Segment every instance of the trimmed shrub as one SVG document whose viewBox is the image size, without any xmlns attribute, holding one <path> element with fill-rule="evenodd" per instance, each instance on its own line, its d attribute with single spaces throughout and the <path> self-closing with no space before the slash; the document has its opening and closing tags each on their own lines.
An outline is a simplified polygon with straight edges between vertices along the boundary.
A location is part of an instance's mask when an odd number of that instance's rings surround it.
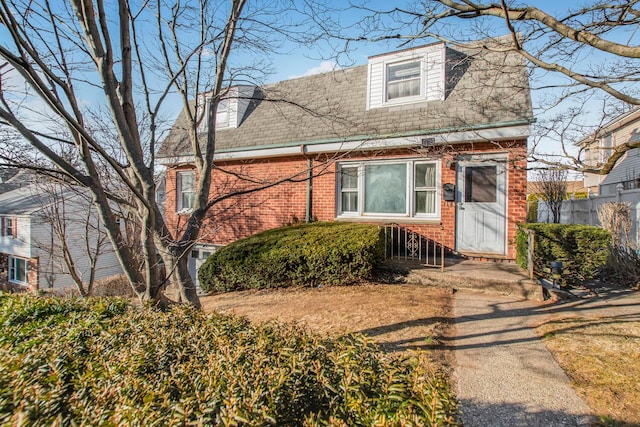
<svg viewBox="0 0 640 427">
<path fill-rule="evenodd" d="M 609 252 L 610 233 L 598 227 L 585 225 L 569 224 L 553 224 L 539 223 L 522 225 L 517 236 L 517 263 L 524 268 L 528 267 L 527 255 L 528 243 L 527 235 L 523 228 L 535 231 L 534 270 L 540 276 L 546 276 L 542 269 L 550 267 L 550 263 L 557 260 L 563 262 L 563 278 L 560 283 L 572 285 L 597 277 L 601 269 L 605 266 Z"/>
<path fill-rule="evenodd" d="M 317 222 L 269 230 L 230 244 L 214 252 L 199 269 L 198 278 L 203 290 L 221 292 L 250 289 L 258 289 L 293 286 L 316 286 L 322 284 L 332 285 L 353 283 L 370 277 L 375 266 L 382 260 L 384 252 L 384 237 L 380 228 L 374 225 L 333 222 Z"/>
<path fill-rule="evenodd" d="M 420 354 L 393 356 L 381 352 L 364 337 L 319 338 L 295 325 L 273 323 L 256 327 L 243 318 L 216 314 L 208 315 L 186 307 L 175 307 L 169 312 L 133 308 L 122 300 L 94 300 L 50 299 L 2 294 L 0 300 L 0 425 L 38 425 L 214 425 L 253 426 L 276 425 L 451 425 L 455 423 L 456 402 L 444 378 L 428 371 Z"/>
</svg>

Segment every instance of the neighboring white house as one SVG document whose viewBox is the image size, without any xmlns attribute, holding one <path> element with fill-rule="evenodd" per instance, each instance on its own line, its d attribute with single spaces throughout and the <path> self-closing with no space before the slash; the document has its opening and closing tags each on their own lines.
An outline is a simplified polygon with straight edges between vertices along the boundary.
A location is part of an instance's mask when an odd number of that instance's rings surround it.
<svg viewBox="0 0 640 427">
<path fill-rule="evenodd" d="M 616 163 L 612 170 L 607 175 L 585 174 L 584 179 L 584 187 L 590 190 L 590 194 L 597 192 L 598 196 L 591 196 L 586 199 L 565 200 L 562 205 L 560 219 L 560 223 L 599 225 L 598 214 L 598 208 L 606 203 L 626 203 L 630 209 L 631 228 L 627 243 L 635 248 L 640 248 L 640 148 L 632 148 L 640 142 L 640 107 L 619 116 L 579 143 L 587 147 L 587 163 L 595 167 L 605 164 L 617 146 L 625 145 L 629 148 Z M 541 200 L 538 206 L 538 222 L 549 222 L 551 217 L 548 206 Z"/>
<path fill-rule="evenodd" d="M 578 145 L 586 147 L 585 161 L 589 166 L 597 167 L 605 163 L 613 153 L 616 147 L 625 144 L 629 146 L 637 145 L 640 140 L 640 106 L 617 117 L 606 124 L 596 132 L 583 139 Z M 607 175 L 586 173 L 584 177 L 584 186 L 601 195 L 617 193 L 617 184 L 622 183 L 624 190 L 640 188 L 640 161 L 639 150 L 635 148 L 626 152 L 622 158 L 618 160 L 613 170 Z"/>
<path fill-rule="evenodd" d="M 61 290 L 75 286 L 70 269 L 86 284 L 92 275 L 94 280 L 121 274 L 121 269 L 111 245 L 91 203 L 87 198 L 69 191 L 54 190 L 51 186 L 33 184 L 0 195 L 0 262 L 1 280 L 11 288 L 19 288 L 32 290 L 45 289 Z"/>
</svg>

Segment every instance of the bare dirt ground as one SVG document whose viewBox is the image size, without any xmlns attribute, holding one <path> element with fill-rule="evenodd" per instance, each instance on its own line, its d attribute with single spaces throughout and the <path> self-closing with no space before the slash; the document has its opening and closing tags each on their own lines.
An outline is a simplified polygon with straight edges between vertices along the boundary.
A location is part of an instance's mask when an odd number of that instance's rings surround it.
<svg viewBox="0 0 640 427">
<path fill-rule="evenodd" d="M 432 359 L 442 367 L 446 367 L 445 356 L 440 350 L 439 340 L 448 330 L 452 305 L 452 295 L 450 289 L 410 285 L 367 284 L 358 286 L 328 287 L 234 292 L 202 297 L 201 302 L 206 312 L 216 311 L 247 316 L 251 321 L 261 322 L 276 320 L 287 322 L 297 322 L 316 333 L 327 334 L 361 333 L 371 337 L 384 349 L 391 351 L 402 351 L 412 349 L 432 351 Z"/>
</svg>

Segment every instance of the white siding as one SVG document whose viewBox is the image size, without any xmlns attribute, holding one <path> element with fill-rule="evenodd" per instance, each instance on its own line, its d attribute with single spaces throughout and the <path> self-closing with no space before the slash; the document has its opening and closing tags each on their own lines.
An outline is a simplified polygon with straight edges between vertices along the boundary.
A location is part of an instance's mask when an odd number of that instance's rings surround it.
<svg viewBox="0 0 640 427">
<path fill-rule="evenodd" d="M 12 218 L 17 219 L 17 237 L 5 236 L 0 235 L 0 252 L 20 257 L 27 258 L 31 258 L 30 240 L 31 228 L 29 216 L 23 215 L 16 216 L 5 216 L 5 218 Z"/>
<path fill-rule="evenodd" d="M 425 58 L 426 92 L 426 98 L 428 101 L 439 100 L 444 100 L 445 92 L 445 57 L 446 49 L 444 49 L 426 52 Z"/>
<path fill-rule="evenodd" d="M 61 289 L 75 286 L 63 258 L 59 240 L 55 235 L 52 240 L 51 226 L 49 220 L 40 213 L 33 218 L 33 231 L 32 241 L 34 256 L 40 256 L 40 270 L 39 285 L 41 289 L 50 288 Z M 94 208 L 85 201 L 77 198 L 72 201 L 66 200 L 65 213 L 66 238 L 69 246 L 71 255 L 76 265 L 76 269 L 84 279 L 88 280 L 90 273 L 90 263 L 87 253 L 87 241 L 91 248 L 95 248 L 99 233 L 96 228 L 98 221 Z M 99 279 L 120 274 L 122 271 L 116 257 L 111 244 L 107 238 L 101 249 L 102 253 L 98 257 L 95 279 Z M 90 226 L 87 230 L 86 223 L 87 213 L 90 208 L 91 215 L 89 221 Z"/>
<path fill-rule="evenodd" d="M 384 102 L 384 63 L 378 61 L 378 63 L 369 63 L 368 100 L 368 108 L 370 109 L 382 107 Z"/>
</svg>

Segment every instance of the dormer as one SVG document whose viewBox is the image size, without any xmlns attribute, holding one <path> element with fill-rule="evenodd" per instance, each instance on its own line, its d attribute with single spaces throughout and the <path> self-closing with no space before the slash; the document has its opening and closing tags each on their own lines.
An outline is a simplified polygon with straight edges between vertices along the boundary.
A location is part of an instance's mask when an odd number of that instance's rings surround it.
<svg viewBox="0 0 640 427">
<path fill-rule="evenodd" d="M 230 88 L 224 96 L 219 102 L 216 117 L 216 130 L 232 129 L 239 127 L 254 95 L 255 86 L 235 86 Z M 209 104 L 205 102 L 211 94 L 201 94 L 198 98 L 198 104 L 207 108 Z M 205 110 L 205 115 L 198 128 L 199 133 L 207 130 L 206 114 Z"/>
<path fill-rule="evenodd" d="M 446 46 L 443 42 L 431 45 L 394 52 L 370 57 L 368 62 L 367 109 L 371 109 L 418 103 L 427 101 L 444 100 L 445 96 L 445 72 Z"/>
</svg>

